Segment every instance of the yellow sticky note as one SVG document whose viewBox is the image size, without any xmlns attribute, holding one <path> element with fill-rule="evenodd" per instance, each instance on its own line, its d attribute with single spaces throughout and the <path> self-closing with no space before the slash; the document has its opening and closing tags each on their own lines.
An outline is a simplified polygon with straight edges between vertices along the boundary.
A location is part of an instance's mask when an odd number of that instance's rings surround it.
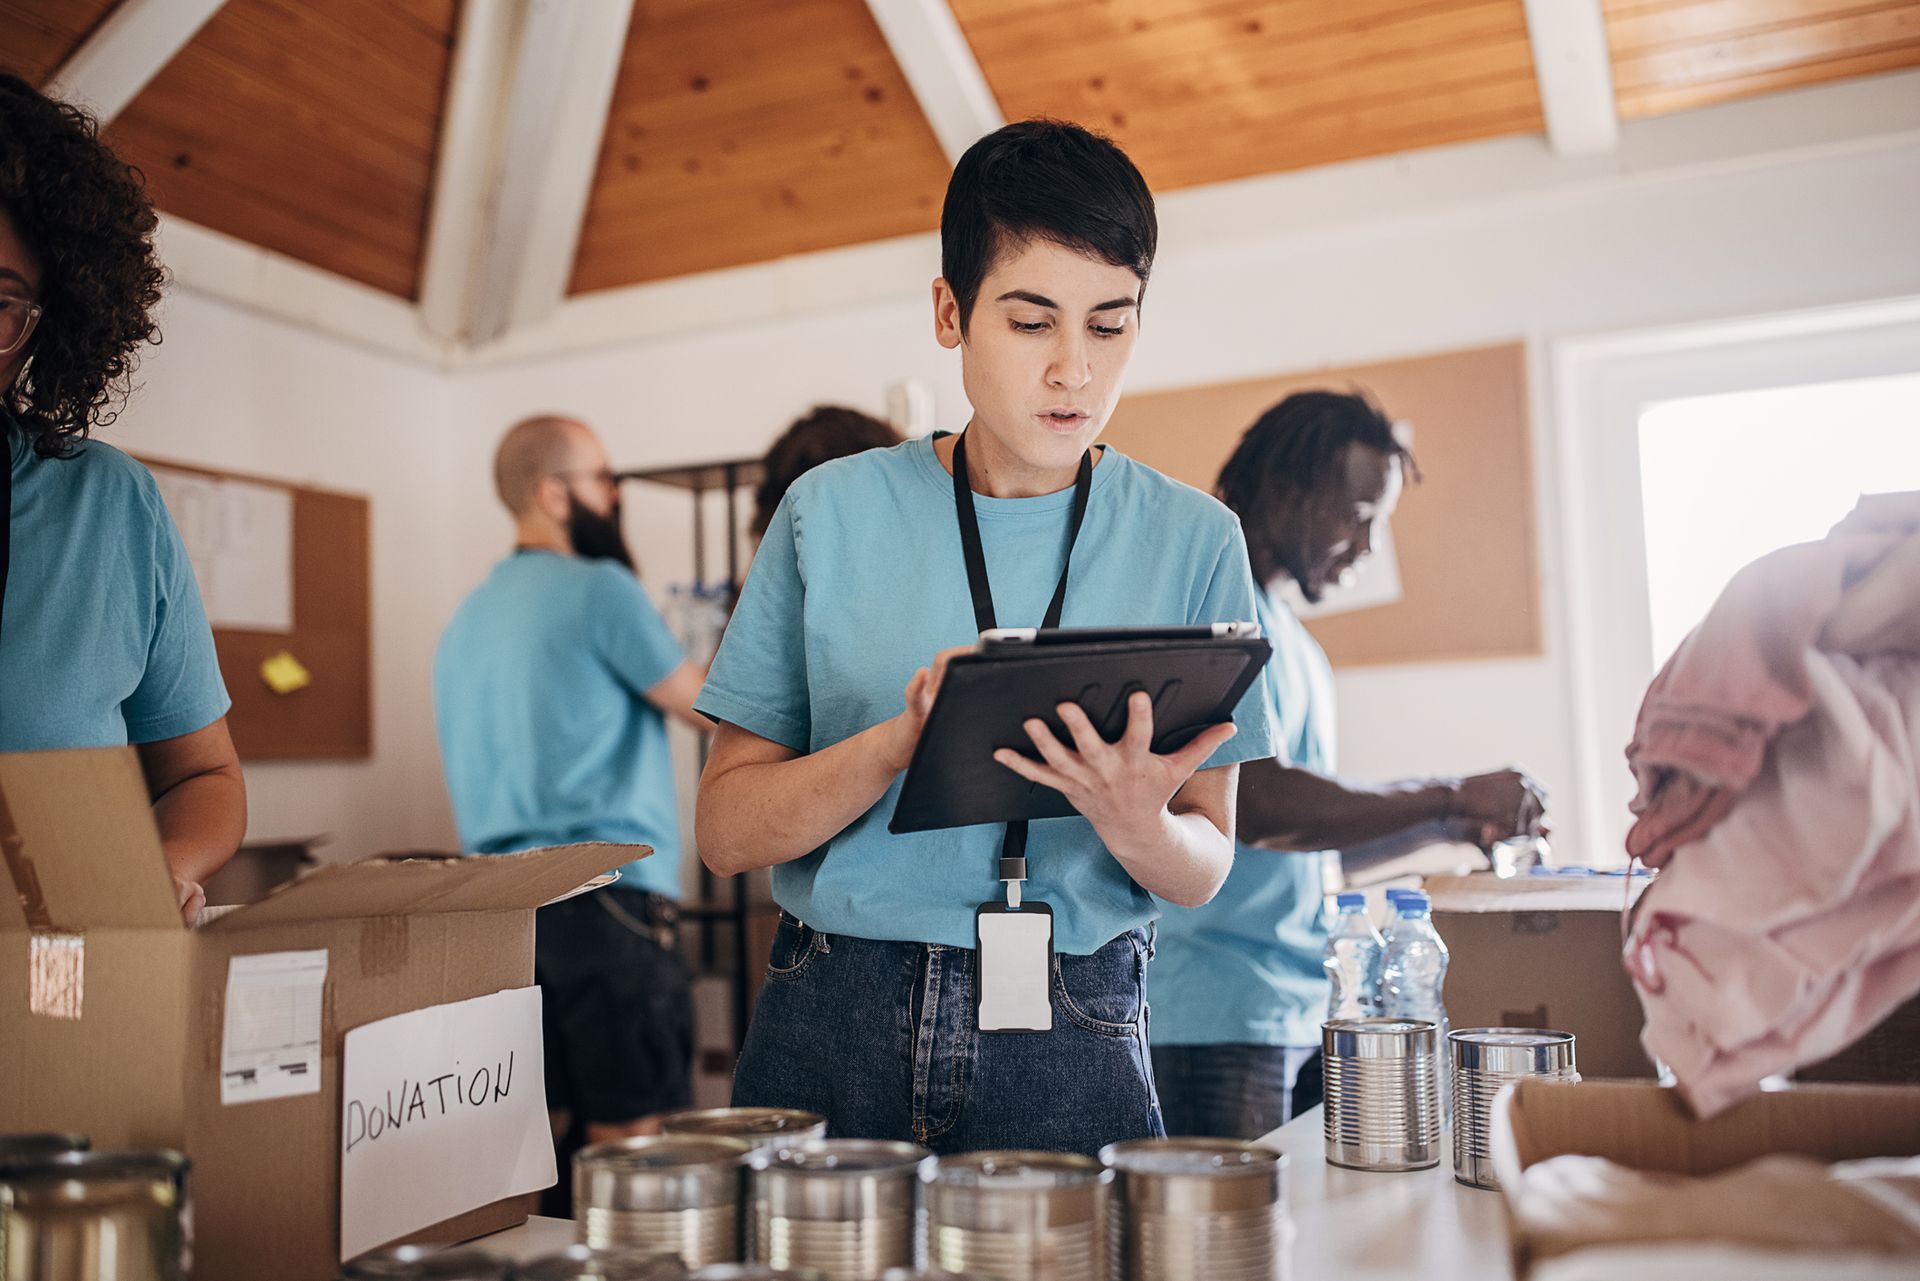
<svg viewBox="0 0 1920 1281">
<path fill-rule="evenodd" d="M 289 652 L 284 650 L 263 661 L 260 670 L 262 678 L 277 695 L 289 695 L 311 684 L 311 673 Z"/>
</svg>

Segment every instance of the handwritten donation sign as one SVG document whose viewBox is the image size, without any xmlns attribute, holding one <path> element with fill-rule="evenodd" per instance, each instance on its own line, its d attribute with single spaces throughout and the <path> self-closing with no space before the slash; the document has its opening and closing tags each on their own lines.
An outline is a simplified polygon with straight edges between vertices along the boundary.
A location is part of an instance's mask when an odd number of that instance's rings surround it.
<svg viewBox="0 0 1920 1281">
<path fill-rule="evenodd" d="M 342 1261 L 475 1208 L 552 1185 L 557 1173 L 546 1107 L 539 987 L 528 987 L 415 1011 L 353 1029 L 343 1038 L 340 1250 Z"/>
</svg>

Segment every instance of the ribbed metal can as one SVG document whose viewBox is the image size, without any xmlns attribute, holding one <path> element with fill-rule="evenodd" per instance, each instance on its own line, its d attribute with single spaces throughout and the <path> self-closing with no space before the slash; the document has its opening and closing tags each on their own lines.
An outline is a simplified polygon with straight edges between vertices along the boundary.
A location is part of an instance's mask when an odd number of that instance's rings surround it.
<svg viewBox="0 0 1920 1281">
<path fill-rule="evenodd" d="M 919 1265 L 920 1170 L 934 1159 L 924 1147 L 900 1142 L 841 1139 L 825 1139 L 756 1151 L 750 1157 L 754 1259 L 773 1268 L 817 1270 L 830 1281 L 870 1281 L 890 1268 Z"/>
<path fill-rule="evenodd" d="M 1392 1018 L 1333 1020 L 1323 1024 L 1324 1133 L 1327 1162 L 1347 1168 L 1371 1171 L 1405 1171 L 1433 1167 L 1441 1160 L 1441 1103 L 1439 1095 L 1437 1026 L 1432 1021 Z"/>
<path fill-rule="evenodd" d="M 514 1275 L 512 1262 L 504 1256 L 481 1248 L 445 1248 L 427 1245 L 404 1245 L 377 1250 L 360 1256 L 346 1264 L 341 1274 L 342 1281 L 505 1281 Z"/>
<path fill-rule="evenodd" d="M 1527 1077 L 1570 1082 L 1579 1080 L 1575 1058 L 1575 1035 L 1550 1029 L 1478 1028 L 1455 1030 L 1448 1036 L 1453 1104 L 1453 1162 L 1457 1182 L 1490 1190 L 1499 1187 L 1489 1150 L 1493 1104 L 1500 1090 L 1511 1081 Z"/>
<path fill-rule="evenodd" d="M 87 1152 L 69 1150 L 0 1160 L 0 1277 L 45 1281 L 184 1281 L 192 1269 L 188 1159 L 175 1151 Z"/>
<path fill-rule="evenodd" d="M 1113 1281 L 1279 1281 L 1286 1276 L 1290 1229 L 1285 1208 L 1284 1175 L 1287 1157 L 1254 1144 L 1218 1139 L 1176 1138 L 1125 1142 L 1104 1148 L 1100 1158 L 1115 1174 L 1108 1206 L 1109 1274 Z"/>
<path fill-rule="evenodd" d="M 585 1147 L 574 1159 L 574 1194 L 579 1242 L 593 1248 L 624 1247 L 677 1257 L 688 1269 L 741 1260 L 743 1239 L 744 1171 L 750 1145 L 732 1138 L 661 1135 L 617 1140 Z"/>
<path fill-rule="evenodd" d="M 667 1114 L 661 1118 L 662 1133 L 668 1135 L 736 1138 L 755 1149 L 792 1145 L 826 1137 L 826 1119 L 818 1114 L 801 1110 L 770 1108 L 713 1108 L 684 1110 Z"/>
<path fill-rule="evenodd" d="M 1105 1190 L 1113 1176 L 1096 1161 L 1073 1154 L 1025 1151 L 988 1151 L 945 1157 L 923 1170 L 929 1267 L 937 1273 L 953 1275 L 979 1274 L 1001 1281 L 1105 1281 Z"/>
</svg>

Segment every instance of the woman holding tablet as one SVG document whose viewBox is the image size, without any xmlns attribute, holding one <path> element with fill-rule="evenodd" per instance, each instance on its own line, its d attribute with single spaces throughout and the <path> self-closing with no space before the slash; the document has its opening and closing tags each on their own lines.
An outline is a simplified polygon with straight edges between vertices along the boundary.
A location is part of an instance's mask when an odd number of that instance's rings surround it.
<svg viewBox="0 0 1920 1281">
<path fill-rule="evenodd" d="M 1136 694 L 1121 739 L 1107 744 L 1072 703 L 1058 709 L 1066 741 L 1031 720 L 1034 755 L 998 754 L 1005 768 L 1066 795 L 1081 816 L 1036 822 L 1022 849 L 1004 824 L 890 835 L 886 824 L 950 653 L 990 627 L 1194 624 L 1253 618 L 1254 593 L 1239 524 L 1220 503 L 1095 444 L 1119 396 L 1157 239 L 1152 200 L 1138 172 L 1114 144 L 1069 124 L 1030 120 L 981 139 L 957 164 L 942 213 L 943 276 L 933 284 L 936 338 L 960 353 L 973 417 L 963 435 L 913 441 L 826 464 L 798 480 L 773 517 L 696 709 L 720 722 L 697 802 L 702 859 L 722 875 L 771 866 L 783 917 L 736 1079 L 735 1103 L 816 1110 L 838 1136 L 910 1139 L 947 1153 L 1003 1146 L 1093 1152 L 1106 1143 L 1161 1133 L 1146 1046 L 1144 983 L 1157 895 L 1183 905 L 1207 901 L 1231 867 L 1236 763 L 1271 755 L 1270 731 L 1257 697 L 1173 754 L 1153 754 L 1150 701 Z M 1050 911 L 1050 942 L 982 954 L 976 916 L 1022 898 L 1022 912 Z M 995 1031 L 982 987 L 1038 997 L 1040 1031 Z"/>
</svg>

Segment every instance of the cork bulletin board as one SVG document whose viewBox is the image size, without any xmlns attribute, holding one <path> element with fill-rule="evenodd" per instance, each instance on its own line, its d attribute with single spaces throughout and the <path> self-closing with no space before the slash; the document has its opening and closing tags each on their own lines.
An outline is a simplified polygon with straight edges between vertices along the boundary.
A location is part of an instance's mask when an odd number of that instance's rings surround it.
<svg viewBox="0 0 1920 1281">
<path fill-rule="evenodd" d="M 215 615 L 213 633 L 221 672 L 233 704 L 227 722 L 242 761 L 366 759 L 372 755 L 370 556 L 370 508 L 364 497 L 150 458 L 141 458 L 166 488 L 170 478 L 239 482 L 253 491 L 276 491 L 287 496 L 291 510 L 290 607 L 284 628 L 225 627 Z M 306 684 L 280 693 L 269 683 L 262 666 L 284 655 L 293 658 Z M 202 598 L 210 597 L 210 584 L 202 583 Z"/>
<path fill-rule="evenodd" d="M 1402 598 L 1373 608 L 1313 619 L 1307 625 L 1336 666 L 1378 665 L 1539 655 L 1542 649 L 1532 455 L 1527 410 L 1524 346 L 1518 343 L 1425 357 L 1227 384 L 1125 396 L 1102 439 L 1135 459 L 1208 492 L 1241 436 L 1262 412 L 1296 390 L 1369 390 L 1392 419 L 1410 424 L 1424 483 L 1409 485 L 1391 522 Z"/>
</svg>

